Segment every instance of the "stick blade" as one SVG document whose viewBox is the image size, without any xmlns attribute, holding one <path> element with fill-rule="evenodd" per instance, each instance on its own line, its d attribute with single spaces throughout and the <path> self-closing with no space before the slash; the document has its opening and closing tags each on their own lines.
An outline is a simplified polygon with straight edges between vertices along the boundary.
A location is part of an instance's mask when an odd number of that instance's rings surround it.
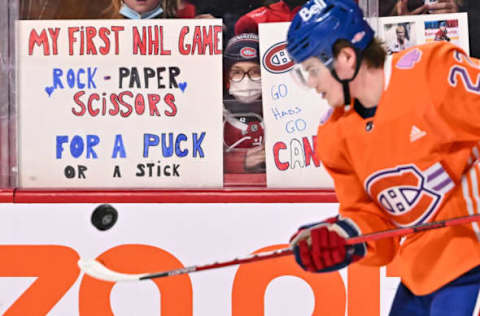
<svg viewBox="0 0 480 316">
<path fill-rule="evenodd" d="M 100 280 L 112 282 L 127 281 L 139 281 L 141 276 L 142 277 L 147 274 L 127 274 L 114 271 L 107 268 L 103 264 L 96 260 L 92 259 L 81 259 L 78 261 L 78 265 L 83 272 L 92 277 Z"/>
</svg>

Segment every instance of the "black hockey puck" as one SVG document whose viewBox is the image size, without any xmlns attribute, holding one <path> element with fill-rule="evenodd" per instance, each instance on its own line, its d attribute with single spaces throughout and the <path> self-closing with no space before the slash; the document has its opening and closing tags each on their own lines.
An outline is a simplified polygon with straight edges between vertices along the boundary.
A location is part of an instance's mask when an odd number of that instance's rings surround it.
<svg viewBox="0 0 480 316">
<path fill-rule="evenodd" d="M 108 204 L 103 204 L 96 207 L 92 214 L 91 218 L 91 222 L 93 226 L 95 226 L 98 230 L 103 231 L 107 230 L 114 226 L 118 218 L 118 213 L 115 208 Z"/>
</svg>

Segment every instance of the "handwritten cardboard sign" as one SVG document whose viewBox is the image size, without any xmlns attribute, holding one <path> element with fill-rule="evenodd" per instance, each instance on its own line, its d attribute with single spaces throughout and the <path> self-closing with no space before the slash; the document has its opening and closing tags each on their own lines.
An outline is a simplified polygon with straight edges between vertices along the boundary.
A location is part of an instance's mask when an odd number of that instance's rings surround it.
<svg viewBox="0 0 480 316">
<path fill-rule="evenodd" d="M 17 83 L 19 134 L 19 183 L 22 187 L 222 187 L 222 25 L 220 20 L 151 20 L 141 21 L 119 20 L 83 20 L 79 21 L 17 21 Z"/>
<path fill-rule="evenodd" d="M 267 176 L 267 186 L 273 187 L 333 188 L 333 182 L 321 163 L 315 156 L 315 144 L 318 125 L 324 113 L 330 109 L 327 103 L 315 91 L 303 89 L 295 82 L 289 73 L 293 66 L 293 62 L 289 57 L 286 50 L 286 36 L 289 23 L 269 23 L 260 25 L 259 29 L 262 69 L 262 84 L 263 112 L 266 131 L 265 140 Z"/>
</svg>

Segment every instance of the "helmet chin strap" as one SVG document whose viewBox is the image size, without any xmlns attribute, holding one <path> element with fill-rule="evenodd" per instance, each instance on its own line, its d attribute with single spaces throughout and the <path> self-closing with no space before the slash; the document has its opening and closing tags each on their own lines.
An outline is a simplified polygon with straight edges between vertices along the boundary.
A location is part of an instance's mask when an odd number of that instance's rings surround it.
<svg viewBox="0 0 480 316">
<path fill-rule="evenodd" d="M 351 97 L 350 92 L 349 83 L 355 79 L 358 74 L 359 71 L 362 58 L 362 54 L 356 50 L 355 49 L 356 57 L 356 64 L 355 71 L 353 75 L 350 79 L 341 79 L 339 78 L 337 73 L 333 66 L 332 65 L 331 73 L 334 78 L 340 83 L 342 84 L 344 97 L 344 102 L 345 106 L 349 106 L 351 103 Z"/>
</svg>

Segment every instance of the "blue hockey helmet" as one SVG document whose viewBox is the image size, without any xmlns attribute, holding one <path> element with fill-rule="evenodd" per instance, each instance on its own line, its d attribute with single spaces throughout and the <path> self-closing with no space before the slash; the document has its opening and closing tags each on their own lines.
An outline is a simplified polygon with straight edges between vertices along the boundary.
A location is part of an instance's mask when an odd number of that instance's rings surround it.
<svg viewBox="0 0 480 316">
<path fill-rule="evenodd" d="M 374 37 L 374 32 L 364 19 L 362 11 L 353 0 L 310 0 L 301 8 L 292 21 L 288 31 L 287 40 L 287 50 L 292 59 L 298 64 L 312 56 L 318 57 L 322 63 L 331 69 L 333 65 L 333 46 L 339 40 L 343 39 L 349 41 L 360 53 L 370 44 Z"/>
</svg>

